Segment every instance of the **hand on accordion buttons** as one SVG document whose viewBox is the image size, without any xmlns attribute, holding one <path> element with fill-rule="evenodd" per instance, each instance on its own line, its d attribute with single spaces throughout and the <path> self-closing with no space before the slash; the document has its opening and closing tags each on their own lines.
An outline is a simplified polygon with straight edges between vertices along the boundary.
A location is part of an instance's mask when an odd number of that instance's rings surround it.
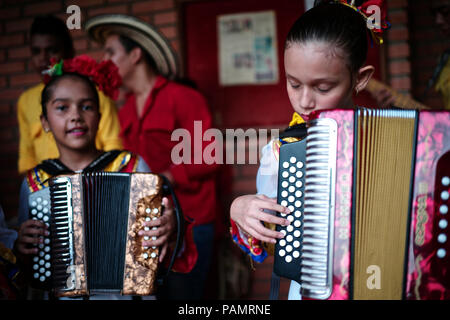
<svg viewBox="0 0 450 320">
<path fill-rule="evenodd" d="M 163 214 L 157 219 L 149 221 L 144 222 L 143 225 L 147 230 L 140 230 L 138 234 L 143 237 L 148 237 L 149 240 L 142 240 L 142 247 L 147 247 L 160 246 L 161 250 L 159 256 L 159 262 L 163 261 L 164 258 L 167 251 L 170 237 L 175 229 L 176 222 L 172 204 L 165 196 L 162 200 L 163 208 L 164 206 Z"/>
<path fill-rule="evenodd" d="M 16 248 L 20 253 L 25 254 L 37 254 L 38 250 L 36 246 L 44 242 L 43 236 L 48 236 L 48 232 L 47 227 L 43 222 L 36 220 L 32 220 L 30 219 L 21 224 L 19 229 L 18 236 L 16 243 Z"/>
<path fill-rule="evenodd" d="M 283 233 L 268 229 L 261 223 L 264 222 L 286 226 L 290 224 L 288 220 L 263 211 L 266 210 L 289 214 L 290 212 L 288 208 L 277 204 L 276 200 L 263 195 L 244 195 L 235 199 L 231 205 L 230 212 L 230 217 L 234 220 L 241 230 L 262 241 L 266 242 L 275 243 L 277 239 L 280 239 L 284 237 Z"/>
</svg>

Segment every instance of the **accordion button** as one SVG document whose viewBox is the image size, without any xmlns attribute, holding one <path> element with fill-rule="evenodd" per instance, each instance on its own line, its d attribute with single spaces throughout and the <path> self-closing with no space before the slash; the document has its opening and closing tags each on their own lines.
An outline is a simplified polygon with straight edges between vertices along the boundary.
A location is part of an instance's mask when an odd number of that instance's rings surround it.
<svg viewBox="0 0 450 320">
<path fill-rule="evenodd" d="M 443 186 L 449 186 L 450 184 L 450 177 L 446 176 L 444 176 L 441 181 Z"/>
<path fill-rule="evenodd" d="M 287 235 L 286 238 L 287 243 L 288 242 L 292 242 L 293 240 L 293 236 L 291 235 Z"/>
<path fill-rule="evenodd" d="M 40 259 L 36 256 L 33 257 L 33 262 L 38 262 L 39 260 Z"/>
<path fill-rule="evenodd" d="M 447 205 L 441 205 L 439 209 L 439 212 L 442 214 L 446 214 L 448 213 L 448 209 Z"/>
<path fill-rule="evenodd" d="M 42 205 L 38 204 L 40 205 L 37 205 L 36 209 L 37 207 L 37 210 L 41 211 L 43 209 Z"/>
<path fill-rule="evenodd" d="M 299 248 L 300 246 L 300 242 L 297 240 L 293 242 L 294 249 L 295 248 Z"/>
<path fill-rule="evenodd" d="M 301 234 L 299 230 L 296 230 L 294 233 L 294 237 L 299 238 Z"/>
<path fill-rule="evenodd" d="M 292 256 L 288 255 L 285 257 L 285 261 L 288 263 L 292 262 Z"/>
<path fill-rule="evenodd" d="M 145 259 L 148 259 L 149 256 L 148 253 L 145 253 L 141 256 Z"/>
<path fill-rule="evenodd" d="M 48 204 L 48 201 L 46 200 L 45 200 L 41 203 L 45 206 L 49 205 Z"/>
<path fill-rule="evenodd" d="M 297 171 L 296 174 L 297 179 L 298 178 L 302 178 L 303 176 L 303 172 L 301 171 Z"/>
<path fill-rule="evenodd" d="M 50 254 L 46 254 L 44 258 L 46 260 L 50 260 Z"/>
<path fill-rule="evenodd" d="M 44 207 L 42 211 L 43 213 L 47 214 L 49 211 L 48 207 Z"/>
<path fill-rule="evenodd" d="M 280 239 L 282 240 L 279 240 L 279 245 L 281 246 L 285 246 L 286 245 L 286 241 L 284 239 Z"/>
<path fill-rule="evenodd" d="M 302 202 L 300 200 L 296 200 L 298 201 L 295 201 L 295 206 L 298 208 L 302 206 Z"/>
<path fill-rule="evenodd" d="M 304 163 L 300 161 L 298 162 L 297 162 L 296 166 L 298 166 L 296 167 L 300 169 L 303 168 L 304 164 Z"/>
<path fill-rule="evenodd" d="M 289 204 L 288 203 L 286 200 L 282 200 L 280 204 L 285 207 Z"/>
<path fill-rule="evenodd" d="M 283 168 L 287 169 L 289 167 L 289 163 L 286 161 L 284 161 L 282 165 Z"/>
<path fill-rule="evenodd" d="M 159 214 L 159 209 L 158 208 L 154 208 L 153 211 L 153 213 L 157 214 L 158 212 Z"/>
<path fill-rule="evenodd" d="M 297 171 L 296 167 L 293 166 L 289 168 L 290 173 L 295 173 Z"/>
<path fill-rule="evenodd" d="M 445 219 L 441 219 L 439 222 L 439 226 L 441 229 L 445 229 L 447 227 L 448 223 Z"/>
<path fill-rule="evenodd" d="M 45 274 L 46 277 L 50 277 L 51 273 L 50 271 L 46 271 Z"/>
<path fill-rule="evenodd" d="M 286 251 L 289 252 L 290 252 L 294 249 L 293 248 L 291 245 L 287 245 L 286 247 Z"/>
<path fill-rule="evenodd" d="M 37 279 L 39 278 L 39 273 L 34 273 L 33 276 L 36 280 Z"/>
<path fill-rule="evenodd" d="M 289 178 L 289 182 L 292 183 L 293 183 L 297 180 L 296 179 L 294 176 L 290 176 Z"/>
<path fill-rule="evenodd" d="M 292 163 L 296 163 L 297 161 L 296 157 L 292 156 L 291 158 L 290 156 L 290 162 Z"/>
<path fill-rule="evenodd" d="M 447 236 L 444 234 L 439 234 L 437 239 L 439 243 L 440 242 L 441 243 L 445 243 L 447 240 Z"/>
<path fill-rule="evenodd" d="M 49 269 L 51 266 L 52 265 L 48 262 L 46 263 L 45 264 L 45 268 Z"/>
<path fill-rule="evenodd" d="M 146 208 L 145 211 L 147 214 L 151 213 L 151 209 L 150 208 Z"/>
<path fill-rule="evenodd" d="M 294 214 L 296 218 L 300 218 L 301 216 L 301 212 L 297 210 L 297 212 L 296 210 Z"/>
<path fill-rule="evenodd" d="M 149 231 L 149 227 L 144 227 L 144 231 Z"/>
<path fill-rule="evenodd" d="M 37 206 L 37 202 L 36 201 L 32 201 L 31 205 L 32 207 L 36 207 Z"/>
<path fill-rule="evenodd" d="M 299 190 L 298 189 L 295 193 L 295 195 L 298 199 L 299 198 L 302 196 L 302 192 Z"/>
<path fill-rule="evenodd" d="M 291 212 L 292 212 L 296 209 L 295 208 L 293 205 L 289 205 L 288 208 L 290 211 Z"/>
<path fill-rule="evenodd" d="M 286 252 L 285 250 L 281 249 L 280 251 L 279 249 L 279 254 L 281 257 L 285 256 Z"/>
<path fill-rule="evenodd" d="M 448 200 L 449 198 L 449 192 L 447 191 L 443 191 L 441 194 L 441 199 L 444 200 Z"/>
<path fill-rule="evenodd" d="M 283 197 L 287 197 L 288 196 L 288 192 L 285 190 L 281 192 L 281 196 Z"/>
<path fill-rule="evenodd" d="M 154 252 L 152 252 L 150 256 L 152 257 L 150 258 L 156 258 L 156 253 Z"/>
<path fill-rule="evenodd" d="M 289 215 L 287 218 L 287 219 L 289 222 L 293 222 L 294 218 L 292 215 Z M 293 211 L 294 211 L 292 207 L 291 213 Z"/>
<path fill-rule="evenodd" d="M 290 226 L 287 226 L 287 230 L 288 232 L 292 232 L 294 228 L 292 225 L 288 225 Z"/>
<path fill-rule="evenodd" d="M 296 189 L 294 186 L 290 186 L 288 190 L 290 191 L 288 192 L 294 193 Z"/>
<path fill-rule="evenodd" d="M 291 203 L 295 201 L 295 197 L 293 196 L 289 196 L 288 199 L 289 202 Z"/>
<path fill-rule="evenodd" d="M 294 251 L 292 254 L 294 258 L 298 258 L 300 255 L 299 251 Z"/>
<path fill-rule="evenodd" d="M 33 215 L 36 215 L 37 214 L 37 210 L 33 208 L 31 211 L 32 216 Z"/>
<path fill-rule="evenodd" d="M 294 222 L 294 226 L 297 228 L 299 228 L 301 226 L 301 222 L 299 220 L 295 220 Z"/>
<path fill-rule="evenodd" d="M 39 265 L 38 264 L 34 264 L 33 266 L 33 270 L 38 270 L 39 269 Z"/>
<path fill-rule="evenodd" d="M 301 188 L 303 184 L 302 181 L 296 181 L 295 185 L 297 188 Z"/>
<path fill-rule="evenodd" d="M 37 214 L 37 218 L 40 219 L 44 218 L 43 217 L 43 213 L 41 212 L 40 212 Z"/>
<path fill-rule="evenodd" d="M 41 197 L 37 197 L 36 200 L 36 201 L 40 203 L 41 201 L 42 203 L 42 198 Z"/>
<path fill-rule="evenodd" d="M 149 238 L 148 236 L 144 236 L 144 238 L 142 238 L 146 241 L 150 239 Z"/>
<path fill-rule="evenodd" d="M 43 220 L 46 221 L 50 220 L 48 219 L 50 218 L 46 215 L 47 216 L 43 216 Z"/>
<path fill-rule="evenodd" d="M 151 221 L 151 218 L 150 217 L 146 217 L 145 220 L 146 221 Z"/>
<path fill-rule="evenodd" d="M 158 237 L 154 236 L 152 238 L 153 241 L 157 240 L 157 238 Z"/>
<path fill-rule="evenodd" d="M 446 252 L 445 249 L 440 248 L 440 249 L 437 250 L 437 254 L 438 258 L 443 258 L 446 256 Z"/>
<path fill-rule="evenodd" d="M 287 171 L 283 171 L 282 173 L 282 177 L 285 178 L 286 178 L 290 175 L 289 174 Z"/>
<path fill-rule="evenodd" d="M 282 185 L 283 188 L 287 188 L 289 184 L 287 181 L 283 181 L 281 185 Z"/>
</svg>

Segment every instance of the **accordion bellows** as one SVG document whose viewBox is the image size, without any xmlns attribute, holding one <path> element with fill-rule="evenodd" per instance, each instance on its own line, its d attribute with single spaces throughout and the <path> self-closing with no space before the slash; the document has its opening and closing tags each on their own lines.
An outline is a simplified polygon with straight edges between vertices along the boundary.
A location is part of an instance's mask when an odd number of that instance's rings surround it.
<svg viewBox="0 0 450 320">
<path fill-rule="evenodd" d="M 155 281 L 158 270 L 159 249 L 157 247 L 147 248 L 142 247 L 142 237 L 137 234 L 139 230 L 144 229 L 143 222 L 160 217 L 162 208 L 162 180 L 158 175 L 146 173 L 119 173 L 100 172 L 96 173 L 66 175 L 55 177 L 50 182 L 50 187 L 45 189 L 50 198 L 51 209 L 50 219 L 47 219 L 50 229 L 50 249 L 42 248 L 49 255 L 39 253 L 42 258 L 35 259 L 36 264 L 42 264 L 49 268 L 34 268 L 43 272 L 40 274 L 36 272 L 35 281 L 54 291 L 56 296 L 82 296 L 100 293 L 120 293 L 124 295 L 151 295 L 155 289 Z M 39 191 L 32 194 L 29 199 L 31 210 L 34 210 L 32 205 L 42 201 L 45 195 Z"/>
</svg>

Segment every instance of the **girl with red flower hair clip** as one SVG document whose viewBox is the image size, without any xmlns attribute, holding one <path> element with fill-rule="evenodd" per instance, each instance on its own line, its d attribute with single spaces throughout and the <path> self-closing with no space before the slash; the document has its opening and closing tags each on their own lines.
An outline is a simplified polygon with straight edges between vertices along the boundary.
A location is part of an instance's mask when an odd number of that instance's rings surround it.
<svg viewBox="0 0 450 320">
<path fill-rule="evenodd" d="M 53 66 L 45 72 L 46 76 L 44 80 L 45 86 L 42 92 L 41 103 L 42 107 L 41 124 L 45 131 L 53 134 L 59 153 L 59 158 L 45 160 L 35 167 L 27 172 L 21 188 L 18 219 L 20 227 L 15 245 L 16 250 L 24 259 L 37 252 L 37 245 L 43 242 L 42 236 L 48 234 L 46 225 L 40 221 L 30 219 L 29 215 L 28 198 L 31 193 L 48 187 L 48 182 L 51 177 L 61 174 L 70 174 L 80 172 L 102 171 L 109 172 L 150 172 L 149 167 L 141 157 L 128 151 L 114 150 L 106 152 L 97 149 L 95 141 L 101 115 L 99 111 L 99 98 L 97 92 L 97 87 L 113 99 L 117 98 L 119 88 L 121 80 L 117 67 L 110 60 L 99 63 L 87 56 L 79 56 L 69 60 L 53 61 Z M 163 198 L 163 204 L 165 208 L 164 215 L 155 220 L 144 222 L 145 229 L 138 234 L 149 238 L 142 242 L 143 247 L 161 246 L 160 261 L 162 261 L 168 249 L 169 238 L 175 229 L 175 217 L 170 203 L 167 198 Z M 96 297 L 103 299 L 131 299 L 131 297 L 113 295 Z"/>
<path fill-rule="evenodd" d="M 318 111 L 326 109 L 345 109 L 354 108 L 353 94 L 363 90 L 374 72 L 374 67 L 366 64 L 368 45 L 368 33 L 374 34 L 374 30 L 369 28 L 378 25 L 368 23 L 369 5 L 377 4 L 379 9 L 383 10 L 383 1 L 370 0 L 364 3 L 360 1 L 316 1 L 314 7 L 306 12 L 293 24 L 285 42 L 284 59 L 287 91 L 294 113 L 287 132 L 304 131 L 306 121 L 313 119 Z M 301 137 L 285 135 L 284 139 L 274 139 L 262 149 L 262 155 L 256 180 L 257 194 L 240 196 L 233 201 L 230 210 L 232 237 L 236 244 L 242 249 L 256 262 L 262 262 L 273 249 L 274 244 L 285 237 L 283 233 L 275 230 L 275 225 L 289 226 L 291 212 L 287 207 L 277 204 L 278 172 L 278 164 L 279 148 L 281 144 L 298 141 Z M 289 299 L 301 299 L 300 285 L 292 280 L 289 293 Z M 379 36 L 388 24 L 380 22 L 376 39 L 380 40 Z M 286 214 L 287 219 L 275 216 L 275 212 Z"/>
</svg>

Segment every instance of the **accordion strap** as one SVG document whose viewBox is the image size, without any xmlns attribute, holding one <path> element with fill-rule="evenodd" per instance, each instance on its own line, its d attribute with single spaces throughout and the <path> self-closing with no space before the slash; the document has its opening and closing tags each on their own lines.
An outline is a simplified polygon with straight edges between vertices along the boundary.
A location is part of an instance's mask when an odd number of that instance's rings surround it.
<svg viewBox="0 0 450 320">
<path fill-rule="evenodd" d="M 102 171 L 108 164 L 115 160 L 122 151 L 118 150 L 113 150 L 106 152 L 102 153 L 99 157 L 92 162 L 84 169 L 83 168 L 83 173 L 90 172 L 98 171 Z M 42 170 L 53 176 L 64 174 L 70 174 L 75 172 L 66 166 L 58 159 L 49 159 L 45 160 L 38 165 L 37 168 Z"/>
<path fill-rule="evenodd" d="M 160 175 L 163 180 L 163 191 L 165 195 L 170 195 L 172 199 L 174 205 L 174 209 L 177 222 L 177 229 L 176 242 L 166 273 L 161 277 L 163 278 L 158 279 L 161 284 L 169 274 L 174 264 L 176 258 L 181 248 L 184 237 L 184 218 L 180 204 L 171 184 L 168 179 L 164 175 Z"/>
</svg>

